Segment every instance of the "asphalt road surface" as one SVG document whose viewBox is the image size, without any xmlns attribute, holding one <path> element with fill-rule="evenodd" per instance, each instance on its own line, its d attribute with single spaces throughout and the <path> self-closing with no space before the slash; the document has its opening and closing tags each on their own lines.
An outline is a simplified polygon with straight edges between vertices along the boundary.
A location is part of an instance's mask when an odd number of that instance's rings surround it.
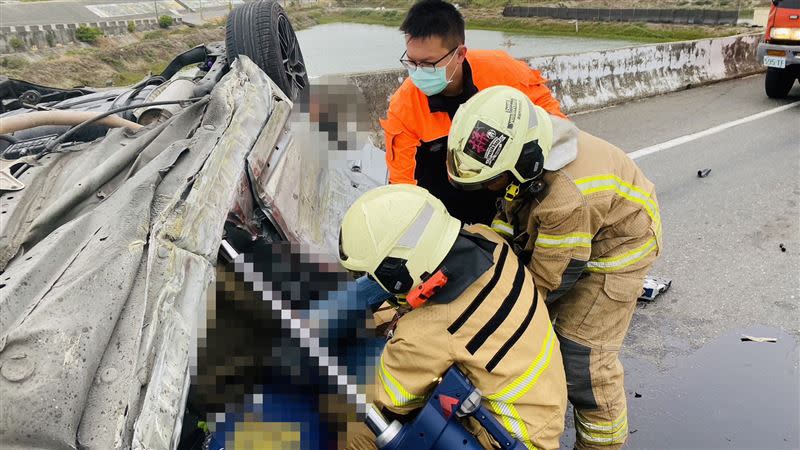
<svg viewBox="0 0 800 450">
<path fill-rule="evenodd" d="M 120 0 L 102 0 L 48 1 L 24 3 L 11 0 L 0 1 L 0 26 L 13 26 L 36 25 L 63 23 L 79 23 L 126 19 L 151 18 L 164 14 L 186 16 L 196 22 L 195 16 L 199 17 L 199 13 L 193 13 L 182 8 L 177 2 L 170 0 L 142 1 Z M 215 16 L 224 15 L 227 11 L 228 2 L 223 0 L 191 0 L 183 2 L 189 4 L 193 9 L 203 4 L 203 10 L 215 9 L 220 13 Z M 231 0 L 231 4 L 237 4 L 241 1 Z"/>
<path fill-rule="evenodd" d="M 36 3 L 10 3 L 0 4 L 0 26 L 11 26 L 38 25 L 58 23 L 69 23 L 92 22 L 104 20 L 90 11 L 83 3 L 73 2 L 38 2 Z"/>
<path fill-rule="evenodd" d="M 631 152 L 645 148 L 657 151 L 635 159 L 656 186 L 664 225 L 664 250 L 652 274 L 673 279 L 672 289 L 648 305 L 640 302 L 621 356 L 626 368 L 630 437 L 626 448 L 679 449 L 800 449 L 800 206 L 800 102 L 800 86 L 796 85 L 789 100 L 768 100 L 763 91 L 763 74 L 630 103 L 573 117 L 580 127 Z M 777 343 L 741 342 L 742 335 L 778 338 Z M 794 106 L 765 117 L 735 121 L 790 104 Z M 563 448 L 571 448 L 575 430 L 570 426 L 562 441 Z M 698 179 L 697 170 L 712 169 L 708 177 Z"/>
</svg>

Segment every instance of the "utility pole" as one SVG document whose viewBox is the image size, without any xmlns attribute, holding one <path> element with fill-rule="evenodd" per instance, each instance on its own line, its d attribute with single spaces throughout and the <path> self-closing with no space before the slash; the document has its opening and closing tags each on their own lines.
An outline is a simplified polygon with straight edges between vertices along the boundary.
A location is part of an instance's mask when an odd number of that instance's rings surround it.
<svg viewBox="0 0 800 450">
<path fill-rule="evenodd" d="M 156 21 L 158 21 L 159 18 L 158 13 L 158 9 L 157 0 L 155 0 L 153 1 L 155 14 Z"/>
</svg>

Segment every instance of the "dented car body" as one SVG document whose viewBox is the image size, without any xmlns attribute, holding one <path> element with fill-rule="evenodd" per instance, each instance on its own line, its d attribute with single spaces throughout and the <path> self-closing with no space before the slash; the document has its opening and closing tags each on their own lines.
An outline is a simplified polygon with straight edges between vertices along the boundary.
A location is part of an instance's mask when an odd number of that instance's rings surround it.
<svg viewBox="0 0 800 450">
<path fill-rule="evenodd" d="M 0 394 L 4 414 L 0 418 L 0 444 L 3 448 L 92 449 L 165 449 L 182 447 L 186 432 L 185 410 L 193 391 L 204 391 L 197 377 L 213 366 L 207 348 L 224 348 L 224 334 L 210 332 L 219 302 L 219 275 L 224 259 L 219 247 L 231 247 L 234 233 L 260 245 L 287 245 L 311 257 L 317 274 L 335 274 L 327 287 L 313 290 L 316 298 L 326 297 L 321 291 L 336 291 L 343 280 L 333 257 L 340 214 L 361 193 L 386 181 L 381 155 L 362 134 L 347 150 L 331 152 L 307 111 L 300 111 L 267 74 L 246 55 L 240 55 L 201 97 L 189 90 L 168 113 L 140 127 L 110 126 L 93 139 L 60 142 L 40 153 L 4 160 L 0 261 Z M 296 332 L 278 330 L 264 348 L 299 347 L 297 363 L 325 378 L 331 364 L 319 358 L 319 346 L 310 354 Z M 290 317 L 304 317 L 306 329 L 325 329 L 324 323 L 309 321 L 316 306 L 288 304 Z M 275 378 L 265 377 L 248 380 L 224 399 L 224 403 L 246 403 L 240 395 Z M 364 398 L 351 395 L 356 388 L 333 389 L 320 395 L 339 395 L 352 413 Z M 293 321 L 274 320 L 274 308 L 258 303 L 247 308 L 267 311 L 264 327 L 289 327 Z M 267 363 L 246 358 L 241 370 Z M 221 381 L 219 370 L 203 380 Z M 219 409 L 199 408 L 205 414 L 220 413 Z M 286 292 L 276 280 L 273 292 Z M 213 385 L 205 389 L 224 391 L 225 386 Z M 255 292 L 251 279 L 244 289 Z M 207 345 L 211 335 L 218 345 Z"/>
</svg>

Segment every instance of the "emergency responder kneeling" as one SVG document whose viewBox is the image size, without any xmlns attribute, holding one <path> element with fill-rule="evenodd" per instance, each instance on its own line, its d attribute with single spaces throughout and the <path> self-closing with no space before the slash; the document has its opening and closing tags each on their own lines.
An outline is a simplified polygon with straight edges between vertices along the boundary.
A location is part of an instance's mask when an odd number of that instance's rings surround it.
<svg viewBox="0 0 800 450">
<path fill-rule="evenodd" d="M 489 189 L 503 196 L 502 207 L 492 226 L 511 243 L 514 251 L 531 270 L 536 286 L 542 290 L 561 345 L 570 402 L 575 406 L 576 448 L 620 448 L 629 433 L 622 367 L 618 355 L 646 275 L 661 248 L 661 221 L 653 185 L 625 153 L 607 142 L 578 130 L 571 122 L 549 115 L 516 89 L 499 86 L 481 91 L 460 107 L 454 118 L 448 141 L 447 169 L 452 184 L 467 190 Z"/>
<path fill-rule="evenodd" d="M 566 404 L 566 383 L 559 346 L 541 294 L 537 290 L 530 272 L 520 263 L 502 237 L 484 225 L 462 227 L 458 220 L 449 215 L 442 202 L 420 187 L 400 184 L 381 187 L 365 193 L 349 208 L 343 219 L 340 237 L 340 263 L 350 271 L 366 272 L 387 291 L 399 297 L 396 304 L 402 313 L 380 359 L 374 403 L 389 417 L 406 422 L 415 410 L 421 407 L 441 376 L 455 363 L 483 394 L 483 399 L 506 429 L 529 448 L 556 449 L 563 429 Z M 365 427 L 361 433 L 348 437 L 348 448 L 375 448 L 375 437 Z M 484 447 L 493 448 L 488 434 L 473 421 L 466 425 Z"/>
</svg>

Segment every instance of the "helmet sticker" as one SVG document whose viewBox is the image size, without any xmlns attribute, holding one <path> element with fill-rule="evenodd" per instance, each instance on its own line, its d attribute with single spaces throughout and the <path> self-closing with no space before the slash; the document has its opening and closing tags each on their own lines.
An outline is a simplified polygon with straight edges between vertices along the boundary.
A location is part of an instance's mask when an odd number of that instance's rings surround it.
<svg viewBox="0 0 800 450">
<path fill-rule="evenodd" d="M 517 99 L 513 98 L 506 100 L 505 108 L 505 112 L 508 113 L 508 121 L 506 125 L 509 130 L 513 130 L 515 124 L 517 119 L 521 118 L 521 112 L 519 107 L 520 101 Z"/>
<path fill-rule="evenodd" d="M 464 148 L 464 152 L 485 165 L 492 167 L 508 141 L 509 136 L 490 126 L 478 120 L 476 124 L 471 132 Z"/>
</svg>

